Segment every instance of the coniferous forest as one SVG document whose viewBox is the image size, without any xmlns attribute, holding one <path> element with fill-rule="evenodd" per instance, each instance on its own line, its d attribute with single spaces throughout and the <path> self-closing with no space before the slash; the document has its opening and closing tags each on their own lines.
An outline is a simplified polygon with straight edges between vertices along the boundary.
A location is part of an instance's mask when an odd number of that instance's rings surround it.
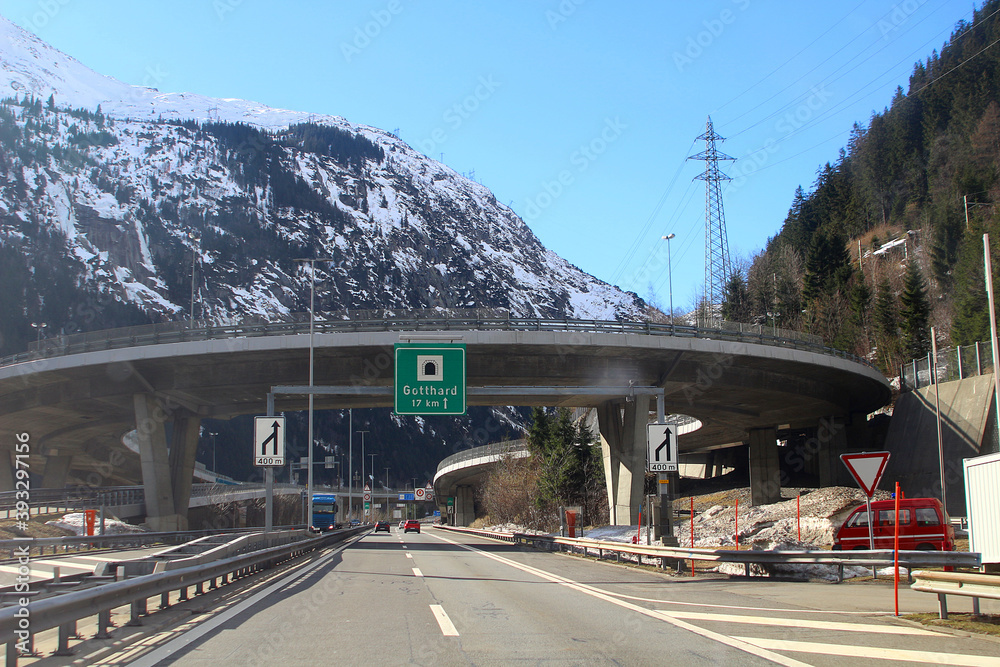
<svg viewBox="0 0 1000 667">
<path fill-rule="evenodd" d="M 812 185 L 798 188 L 779 232 L 728 282 L 724 317 L 820 334 L 828 344 L 869 359 L 889 375 L 895 375 L 900 364 L 930 351 L 930 326 L 936 326 L 939 345 L 967 345 L 989 337 L 989 323 L 983 264 L 983 233 L 990 233 L 992 261 L 1000 260 L 1000 162 L 1000 0 L 989 0 L 975 13 L 973 22 L 959 22 L 944 48 L 915 64 L 906 90 L 899 86 L 889 106 L 852 128 L 849 142 L 836 159 L 821 166 Z"/>
</svg>

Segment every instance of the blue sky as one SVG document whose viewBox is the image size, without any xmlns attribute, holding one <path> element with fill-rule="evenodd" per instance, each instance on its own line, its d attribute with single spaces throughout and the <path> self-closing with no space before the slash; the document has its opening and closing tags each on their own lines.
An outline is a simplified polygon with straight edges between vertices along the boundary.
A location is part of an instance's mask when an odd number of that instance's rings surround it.
<svg viewBox="0 0 1000 667">
<path fill-rule="evenodd" d="M 779 230 L 797 185 L 809 187 L 822 163 L 836 160 L 854 122 L 866 123 L 872 112 L 887 105 L 897 84 L 905 87 L 914 62 L 941 48 L 960 19 L 971 20 L 972 2 L 951 0 L 876 0 L 810 3 L 781 0 L 654 1 L 564 0 L 414 0 L 265 2 L 258 0 L 87 1 L 83 0 L 0 0 L 0 13 L 98 72 L 165 91 L 249 99 L 277 107 L 329 114 L 392 131 L 419 150 L 480 181 L 518 212 L 546 245 L 586 271 L 667 306 L 669 295 L 664 234 L 676 233 L 671 245 L 674 306 L 694 304 L 704 277 L 704 183 L 694 180 L 705 164 L 684 159 L 704 148 L 694 141 L 711 113 L 725 153 L 740 159 L 723 167 L 734 179 L 724 191 L 729 244 L 733 256 L 750 256 Z"/>
</svg>

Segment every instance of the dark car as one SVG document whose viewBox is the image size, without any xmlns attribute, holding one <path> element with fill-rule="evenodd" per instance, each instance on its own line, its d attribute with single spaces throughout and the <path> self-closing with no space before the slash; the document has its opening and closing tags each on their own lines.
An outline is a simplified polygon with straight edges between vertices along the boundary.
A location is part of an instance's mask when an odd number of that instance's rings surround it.
<svg viewBox="0 0 1000 667">
<path fill-rule="evenodd" d="M 420 525 L 419 521 L 415 520 L 407 520 L 404 525 L 404 533 L 407 533 L 413 531 L 420 533 Z"/>
<path fill-rule="evenodd" d="M 389 533 L 390 531 L 390 524 L 386 521 L 378 521 L 375 525 L 374 532 L 383 531 Z"/>
</svg>

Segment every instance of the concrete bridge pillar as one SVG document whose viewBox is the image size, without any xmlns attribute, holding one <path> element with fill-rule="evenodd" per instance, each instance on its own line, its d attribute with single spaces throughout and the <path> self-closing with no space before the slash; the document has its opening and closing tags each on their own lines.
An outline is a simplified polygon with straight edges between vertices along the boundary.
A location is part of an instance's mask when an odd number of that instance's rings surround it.
<svg viewBox="0 0 1000 667">
<path fill-rule="evenodd" d="M 468 526 L 475 520 L 474 501 L 473 487 L 470 485 L 460 485 L 456 488 L 455 495 L 454 525 L 459 526 Z"/>
<path fill-rule="evenodd" d="M 749 453 L 751 504 L 755 506 L 777 502 L 781 500 L 781 476 L 775 427 L 749 430 Z"/>
<path fill-rule="evenodd" d="M 180 530 L 182 525 L 186 523 L 186 508 L 183 515 L 179 514 L 175 505 L 165 426 L 169 416 L 152 394 L 135 394 L 133 399 L 136 419 L 136 438 L 139 448 L 145 496 L 147 522 L 153 531 L 169 531 Z"/>
<path fill-rule="evenodd" d="M 0 492 L 7 491 L 15 491 L 15 480 L 13 460 L 11 452 L 4 450 L 0 450 Z"/>
<path fill-rule="evenodd" d="M 185 417 L 173 420 L 172 437 L 169 455 L 170 461 L 170 473 L 172 477 L 172 492 L 174 504 L 174 512 L 179 518 L 180 530 L 186 530 L 188 526 L 187 515 L 190 501 L 197 448 L 200 431 L 200 418 L 192 417 Z"/>
<path fill-rule="evenodd" d="M 848 452 L 848 431 L 843 418 L 829 417 L 821 420 L 816 432 L 816 438 L 821 447 L 819 454 L 819 474 L 821 487 L 837 486 L 851 486 L 855 485 L 854 481 L 846 467 L 840 459 L 840 455 Z M 855 449 L 862 452 L 867 440 L 862 440 Z"/>
<path fill-rule="evenodd" d="M 60 455 L 58 450 L 53 449 L 46 453 L 45 460 L 45 466 L 42 481 L 42 488 L 51 489 L 61 489 L 65 487 L 73 457 L 70 455 Z"/>
<path fill-rule="evenodd" d="M 643 498 L 646 461 L 646 427 L 649 422 L 650 395 L 635 395 L 634 400 L 625 402 L 623 411 L 620 403 L 608 402 L 598 407 L 598 419 L 609 503 L 611 525 L 636 525 Z"/>
</svg>

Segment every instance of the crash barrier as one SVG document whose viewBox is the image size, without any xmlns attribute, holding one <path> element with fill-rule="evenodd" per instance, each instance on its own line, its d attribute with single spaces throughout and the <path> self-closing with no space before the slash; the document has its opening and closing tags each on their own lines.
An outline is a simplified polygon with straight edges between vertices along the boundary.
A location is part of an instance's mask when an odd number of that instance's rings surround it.
<svg viewBox="0 0 1000 667">
<path fill-rule="evenodd" d="M 45 630 L 59 627 L 58 654 L 69 653 L 69 639 L 75 635 L 77 622 L 84 618 L 98 616 L 98 630 L 96 638 L 109 638 L 112 610 L 127 605 L 131 606 L 131 625 L 141 625 L 140 617 L 147 613 L 147 598 L 160 595 L 160 610 L 169 607 L 169 593 L 179 590 L 181 602 L 188 600 L 189 587 L 195 586 L 195 594 L 204 593 L 204 583 L 209 582 L 210 590 L 310 552 L 337 543 L 371 528 L 366 526 L 332 532 L 291 544 L 270 548 L 205 564 L 106 583 L 86 590 L 69 592 L 0 609 L 0 637 L 8 638 L 6 645 L 6 666 L 15 667 L 21 649 L 31 649 L 33 636 Z"/>
<path fill-rule="evenodd" d="M 1000 575 L 973 573 L 964 573 L 929 571 L 918 570 L 912 573 L 914 583 L 910 586 L 913 590 L 937 594 L 939 602 L 939 618 L 948 619 L 947 595 L 956 595 L 972 597 L 974 615 L 980 615 L 979 602 L 980 598 L 1000 600 Z"/>
<path fill-rule="evenodd" d="M 71 536 L 47 538 L 20 538 L 8 540 L 0 540 L 0 557 L 4 556 L 13 559 L 17 553 L 23 553 L 26 548 L 31 555 L 45 555 L 47 548 L 54 555 L 60 551 L 67 553 L 84 549 L 131 548 L 160 543 L 168 544 L 181 544 L 202 536 L 217 535 L 221 532 L 217 528 L 191 531 L 122 533 L 90 536 Z M 261 531 L 260 527 L 225 529 L 224 533 L 252 533 Z M 296 530 L 305 529 L 304 524 L 276 527 L 276 529 Z"/>
<path fill-rule="evenodd" d="M 643 557 L 657 559 L 660 567 L 666 569 L 669 562 L 681 570 L 683 560 L 738 563 L 744 564 L 746 575 L 750 575 L 750 565 L 814 564 L 838 566 L 838 583 L 843 582 L 843 566 L 850 565 L 873 567 L 893 566 L 895 552 L 891 550 L 809 551 L 729 550 L 638 545 L 589 539 L 488 531 L 445 526 L 434 526 L 447 530 L 553 550 L 567 550 L 604 559 L 606 554 L 613 554 L 618 560 L 625 554 L 638 557 L 640 562 Z M 941 567 L 945 566 L 979 568 L 981 561 L 980 554 L 972 552 L 899 551 L 899 565 L 909 570 L 913 567 Z"/>
<path fill-rule="evenodd" d="M 109 487 L 73 487 L 62 489 L 32 489 L 30 500 L 26 501 L 18 496 L 24 492 L 12 491 L 0 492 L 0 511 L 6 519 L 24 512 L 26 508 L 33 509 L 32 514 L 42 514 L 62 513 L 101 508 L 112 511 L 118 508 L 145 505 L 145 490 L 142 485 Z M 190 507 L 203 506 L 263 496 L 267 491 L 264 484 L 197 483 L 192 485 Z M 304 487 L 288 484 L 274 484 L 274 493 L 280 495 L 298 494 L 304 491 Z"/>
</svg>

